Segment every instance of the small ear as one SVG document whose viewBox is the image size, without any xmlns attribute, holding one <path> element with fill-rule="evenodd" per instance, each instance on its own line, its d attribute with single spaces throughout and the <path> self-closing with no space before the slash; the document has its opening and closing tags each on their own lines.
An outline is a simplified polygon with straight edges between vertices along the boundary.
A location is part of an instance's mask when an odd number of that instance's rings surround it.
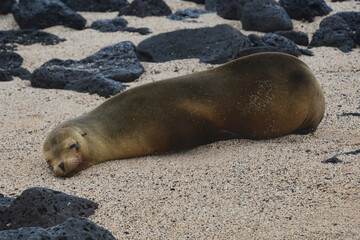
<svg viewBox="0 0 360 240">
<path fill-rule="evenodd" d="M 81 134 L 81 136 L 86 136 L 88 134 L 84 132 L 84 133 Z"/>
</svg>

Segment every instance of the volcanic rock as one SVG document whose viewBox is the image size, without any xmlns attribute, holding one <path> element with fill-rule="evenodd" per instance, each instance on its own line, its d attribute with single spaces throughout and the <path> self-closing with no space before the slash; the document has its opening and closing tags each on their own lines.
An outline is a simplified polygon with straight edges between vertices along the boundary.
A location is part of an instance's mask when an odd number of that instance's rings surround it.
<svg viewBox="0 0 360 240">
<path fill-rule="evenodd" d="M 20 28 L 24 29 L 28 28 L 37 29 L 42 29 L 53 26 L 58 25 L 62 25 L 79 30 L 83 29 L 87 21 L 80 15 L 59 0 L 20 0 L 19 3 L 15 4 L 12 10 L 14 17 Z"/>
</svg>

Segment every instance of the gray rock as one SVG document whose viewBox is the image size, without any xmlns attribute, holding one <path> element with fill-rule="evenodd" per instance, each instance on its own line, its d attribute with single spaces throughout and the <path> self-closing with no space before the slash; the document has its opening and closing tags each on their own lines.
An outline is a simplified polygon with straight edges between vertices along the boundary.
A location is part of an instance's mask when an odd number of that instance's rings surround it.
<svg viewBox="0 0 360 240">
<path fill-rule="evenodd" d="M 156 62 L 163 62 L 178 59 L 198 58 L 202 62 L 217 64 L 224 63 L 234 59 L 240 49 L 251 46 L 249 39 L 240 32 L 229 25 L 224 24 L 213 27 L 209 27 L 194 29 L 186 29 L 165 33 L 150 37 L 139 43 L 138 47 L 138 51 L 141 59 L 145 61 Z"/>
<path fill-rule="evenodd" d="M 61 223 L 72 217 L 87 217 L 93 214 L 98 205 L 98 204 L 86 199 L 68 195 L 60 192 L 44 188 L 31 188 L 24 191 L 20 196 L 13 200 L 8 208 L 3 209 L 3 214 L 0 215 L 0 231 L 5 230 L 16 229 L 22 227 L 30 227 L 34 226 L 41 227 L 50 227 Z"/>
<path fill-rule="evenodd" d="M 347 12 L 339 12 L 335 14 L 339 16 L 345 21 L 352 31 L 355 31 L 360 28 L 360 12 L 349 11 Z"/>
<path fill-rule="evenodd" d="M 5 15 L 9 13 L 11 13 L 11 12 L 13 5 L 17 2 L 14 0 L 1 0 L 0 3 L 0 14 Z"/>
<path fill-rule="evenodd" d="M 12 76 L 16 76 L 21 78 L 22 79 L 29 79 L 30 77 L 30 72 L 23 68 L 21 66 L 23 62 L 23 58 L 18 54 L 14 52 L 2 51 L 0 51 L 0 81 L 10 81 L 12 80 Z"/>
<path fill-rule="evenodd" d="M 123 9 L 119 11 L 119 15 L 129 15 L 141 17 L 154 16 L 166 16 L 171 14 L 172 12 L 171 10 L 166 3 L 162 0 L 134 0 L 128 7 Z"/>
<path fill-rule="evenodd" d="M 244 30 L 248 30 L 264 32 L 271 32 L 283 30 L 292 30 L 292 23 L 290 18 L 287 13 L 279 4 L 275 3 L 271 0 L 267 1 L 256 0 L 258 1 L 249 2 L 244 5 L 241 11 L 241 19 L 242 25 Z"/>
<path fill-rule="evenodd" d="M 65 41 L 65 39 L 57 37 L 58 36 L 43 31 L 32 29 L 27 29 L 25 30 L 18 30 L 0 31 L 0 50 L 9 50 L 13 51 L 17 48 L 16 44 L 27 45 L 31 45 L 36 43 L 40 43 L 43 45 L 54 45 L 59 43 Z"/>
<path fill-rule="evenodd" d="M 42 29 L 53 26 L 58 25 L 62 25 L 79 30 L 83 29 L 85 27 L 86 21 L 84 18 L 59 0 L 20 0 L 19 3 L 15 4 L 12 10 L 13 11 L 13 15 L 20 28 L 24 29 L 28 28 L 35 29 Z"/>
<path fill-rule="evenodd" d="M 211 11 L 216 11 L 217 7 L 217 1 L 219 0 L 205 0 L 205 9 Z"/>
<path fill-rule="evenodd" d="M 2 215 L 5 209 L 9 208 L 9 207 L 15 198 L 9 197 L 4 197 L 4 195 L 2 194 L 0 194 L 0 215 Z"/>
<path fill-rule="evenodd" d="M 209 11 L 198 9 L 188 9 L 184 10 L 180 10 L 166 17 L 169 19 L 174 20 L 181 21 L 185 19 L 190 18 L 194 19 L 195 18 L 200 18 L 198 17 L 202 14 L 209 13 L 211 12 Z"/>
<path fill-rule="evenodd" d="M 217 0 L 216 3 L 216 10 L 218 15 L 226 19 L 235 20 L 241 20 L 242 14 L 242 9 L 244 5 L 253 0 Z"/>
<path fill-rule="evenodd" d="M 325 46 L 338 47 L 341 51 L 345 52 L 349 52 L 352 48 L 356 47 L 355 40 L 354 42 L 355 37 L 352 31 L 344 20 L 336 14 L 325 18 L 320 22 L 320 27 L 314 34 L 309 46 L 314 47 Z"/>
<path fill-rule="evenodd" d="M 144 71 L 144 70 L 136 55 L 136 49 L 132 42 L 126 41 L 102 49 L 93 55 L 79 61 L 69 60 L 64 61 L 57 59 L 50 60 L 34 71 L 31 77 L 31 85 L 35 87 L 63 89 L 72 90 L 80 92 L 88 92 L 91 94 L 96 93 L 101 96 L 108 97 L 116 94 L 125 89 L 125 86 L 121 82 L 130 82 L 138 78 Z"/>
<path fill-rule="evenodd" d="M 86 219 L 76 218 L 69 218 L 64 222 L 58 225 L 44 229 L 39 227 L 23 227 L 16 230 L 10 230 L 0 231 L 0 240 L 40 240 L 44 239 L 51 240 L 91 240 L 115 240 L 114 236 L 107 230 L 97 225 L 91 221 Z"/>
<path fill-rule="evenodd" d="M 298 31 L 277 31 L 273 33 L 286 37 L 295 43 L 299 45 L 306 46 L 309 44 L 309 39 L 306 33 Z"/>
<path fill-rule="evenodd" d="M 311 22 L 312 22 L 314 17 L 317 16 L 323 16 L 329 14 L 332 10 L 325 2 L 324 0 L 280 0 L 279 2 L 282 7 L 286 10 L 289 15 L 291 19 L 301 20 L 305 20 Z"/>
<path fill-rule="evenodd" d="M 91 28 L 97 30 L 101 32 L 113 32 L 122 31 L 133 32 L 137 32 L 143 35 L 146 35 L 150 33 L 150 30 L 147 28 L 139 28 L 127 27 L 128 22 L 124 19 L 120 17 L 117 17 L 113 19 L 106 19 L 94 21 L 90 27 Z"/>
<path fill-rule="evenodd" d="M 129 4 L 127 0 L 60 0 L 72 9 L 76 11 L 98 12 L 117 11 L 119 11 L 125 7 L 127 7 Z"/>
</svg>

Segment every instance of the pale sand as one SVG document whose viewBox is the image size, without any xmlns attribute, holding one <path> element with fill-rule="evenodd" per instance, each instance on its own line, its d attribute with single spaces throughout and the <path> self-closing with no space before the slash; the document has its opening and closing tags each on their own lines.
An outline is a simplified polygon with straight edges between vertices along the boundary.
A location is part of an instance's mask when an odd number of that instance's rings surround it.
<svg viewBox="0 0 360 240">
<path fill-rule="evenodd" d="M 29 81 L 16 80 L 0 83 L 0 152 L 0 192 L 7 196 L 16 196 L 29 187 L 45 187 L 93 200 L 99 204 L 99 208 L 90 219 L 110 231 L 118 239 L 196 239 L 360 239 L 360 155 L 339 156 L 346 163 L 333 165 L 320 162 L 338 153 L 360 149 L 360 117 L 338 115 L 347 112 L 359 112 L 360 98 L 360 48 L 346 54 L 334 48 L 321 47 L 313 49 L 315 57 L 299 57 L 311 67 L 322 86 L 326 97 L 326 115 L 316 132 L 305 136 L 291 135 L 276 139 L 259 141 L 245 140 L 223 141 L 172 154 L 106 162 L 95 166 L 71 178 L 64 179 L 55 177 L 47 167 L 42 155 L 42 144 L 47 134 L 58 124 L 92 109 L 105 100 L 99 96 L 60 90 L 49 90 L 32 88 Z M 56 57 L 62 59 L 80 59 L 97 52 L 100 48 L 126 40 L 136 44 L 149 36 L 126 32 L 102 33 L 92 30 L 78 31 L 58 26 L 45 30 L 68 40 L 55 46 L 19 46 L 17 51 L 24 59 L 23 67 L 32 71 L 48 60 Z M 185 28 L 194 28 L 227 23 L 247 34 L 251 33 L 241 30 L 241 22 L 225 20 L 213 14 L 202 15 L 197 24 L 152 17 L 147 18 L 125 17 L 131 27 L 149 27 L 154 34 Z M 157 63 L 143 63 L 146 71 L 132 86 L 210 68 L 214 65 L 200 63 L 195 59 Z M 348 10 L 360 11 L 360 3 L 353 1 L 334 3 L 327 0 L 334 12 Z M 293 20 L 295 30 L 302 30 L 312 35 L 323 17 L 316 17 L 312 24 Z M 0 30 L 19 29 L 11 15 L 0 16 Z M 173 11 L 193 7 L 203 8 L 203 6 L 177 0 L 167 0 Z M 81 13 L 88 21 L 89 26 L 93 20 L 116 17 L 117 13 Z"/>
</svg>

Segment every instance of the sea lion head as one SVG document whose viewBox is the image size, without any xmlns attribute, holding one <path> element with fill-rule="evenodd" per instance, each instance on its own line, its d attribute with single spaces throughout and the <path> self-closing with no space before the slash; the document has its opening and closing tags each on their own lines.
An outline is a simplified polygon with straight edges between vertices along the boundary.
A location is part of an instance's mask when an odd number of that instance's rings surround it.
<svg viewBox="0 0 360 240">
<path fill-rule="evenodd" d="M 86 133 L 80 130 L 80 128 L 71 126 L 59 126 L 52 131 L 48 136 L 45 141 L 43 147 L 43 152 L 45 160 L 57 176 L 70 176 L 78 172 L 87 167 L 87 161 L 86 163 L 87 153 L 87 146 L 85 137 Z"/>
</svg>

